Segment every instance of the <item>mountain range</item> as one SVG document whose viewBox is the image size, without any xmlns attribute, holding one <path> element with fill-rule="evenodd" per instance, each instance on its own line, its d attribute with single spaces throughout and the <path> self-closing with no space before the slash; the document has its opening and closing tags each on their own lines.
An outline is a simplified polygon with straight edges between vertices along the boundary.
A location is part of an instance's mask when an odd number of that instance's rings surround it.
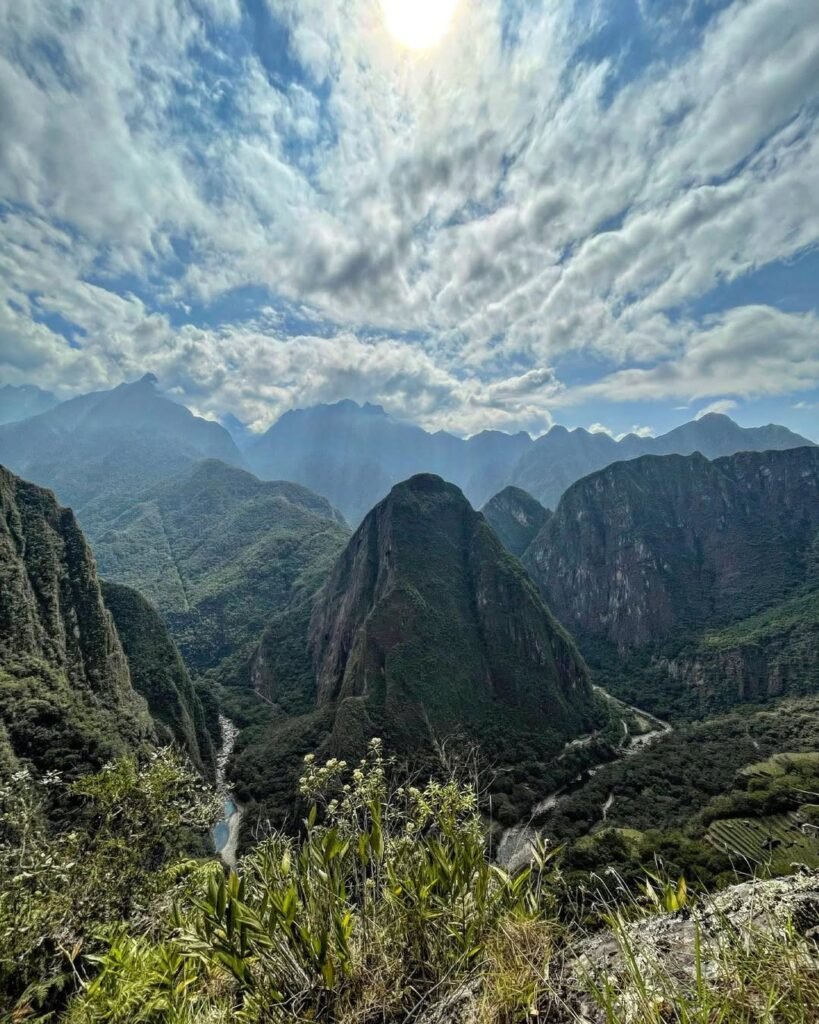
<svg viewBox="0 0 819 1024">
<path fill-rule="evenodd" d="M 237 437 L 161 395 L 154 377 L 73 400 L 0 429 L 0 451 L 35 484 L 4 470 L 4 598 L 0 619 L 2 756 L 47 766 L 97 765 L 108 755 L 173 740 L 212 778 L 225 713 L 240 729 L 229 774 L 248 821 L 292 819 L 301 759 L 307 753 L 357 758 L 370 736 L 380 734 L 402 760 L 431 768 L 475 744 L 498 772 L 495 809 L 510 824 L 530 809 L 547 779 L 566 781 L 596 757 L 616 758 L 630 727 L 626 710 L 599 697 L 592 684 L 674 720 L 711 715 L 743 703 L 816 693 L 819 661 L 819 449 L 781 427 L 742 428 L 724 416 L 708 415 L 657 438 L 623 438 L 556 427 L 539 439 L 488 431 L 467 440 L 398 422 L 379 407 L 345 402 L 287 413 L 262 438 Z M 43 482 L 76 507 L 76 516 L 38 485 Z"/>
<path fill-rule="evenodd" d="M 90 536 L 118 510 L 124 510 L 149 484 L 173 475 L 202 458 L 216 458 L 239 465 L 241 456 L 228 432 L 218 424 L 195 416 L 187 409 L 159 394 L 156 378 L 148 374 L 135 383 L 77 397 L 29 419 L 0 426 L 0 462 L 19 475 L 54 491 L 62 503 L 71 507 Z"/>
<path fill-rule="evenodd" d="M 710 461 L 702 455 L 647 457 L 615 464 L 574 484 L 524 553 L 524 562 L 556 615 L 577 638 L 581 648 L 619 691 L 666 712 L 687 707 L 690 712 L 751 698 L 816 691 L 819 644 L 819 447 L 806 447 L 782 451 L 746 452 Z"/>
<path fill-rule="evenodd" d="M 697 450 L 710 459 L 745 450 L 773 450 L 812 444 L 782 426 L 743 428 L 724 415 L 709 414 L 655 438 L 631 434 L 616 440 L 605 433 L 556 426 L 535 441 L 527 434 L 484 431 L 466 439 L 441 431 L 433 433 L 388 415 L 381 406 L 344 401 L 286 412 L 261 436 L 250 434 L 234 416 L 224 417 L 225 426 L 198 417 L 160 392 L 156 378 L 148 373 L 138 381 L 73 399 L 25 420 L 0 426 L 0 462 L 26 478 L 54 490 L 60 500 L 74 509 L 89 536 L 95 537 L 115 513 L 129 509 L 134 499 L 151 484 L 174 476 L 199 459 L 214 458 L 252 471 L 260 479 L 296 482 L 325 497 L 354 526 L 397 483 L 417 473 L 432 473 L 456 484 L 477 509 L 508 485 L 524 490 L 546 507 L 554 510 L 563 492 L 578 479 L 612 463 L 649 454 L 691 454 Z"/>
<path fill-rule="evenodd" d="M 432 472 L 458 485 L 475 508 L 483 505 L 507 484 L 525 490 L 546 507 L 554 509 L 563 492 L 575 481 L 614 462 L 650 454 L 690 454 L 698 450 L 710 459 L 745 450 L 782 449 L 812 444 L 808 440 L 778 425 L 744 429 L 722 414 L 709 414 L 655 438 L 631 434 L 617 440 L 605 433 L 556 426 L 535 441 L 525 432 L 512 435 L 487 430 L 464 440 L 442 431 L 432 433 L 390 417 L 381 407 L 347 401 L 287 412 L 261 437 L 244 450 L 248 465 L 261 477 L 295 480 L 328 497 L 354 524 L 399 481 L 419 472 Z"/>
<path fill-rule="evenodd" d="M 466 743 L 479 741 L 485 756 L 497 765 L 522 761 L 521 748 L 539 765 L 557 755 L 567 741 L 602 724 L 606 716 L 592 690 L 586 666 L 568 635 L 554 620 L 518 560 L 506 552 L 480 513 L 474 511 L 460 490 L 436 476 L 424 473 L 397 485 L 367 516 L 348 542 L 311 604 L 269 628 L 254 659 L 253 686 L 278 713 L 265 727 L 241 738 L 236 769 L 241 795 L 265 802 L 267 812 L 279 816 L 289 805 L 301 757 L 312 750 L 347 758 L 361 756 L 371 735 L 384 737 L 389 749 L 415 762 L 432 757 L 454 735 Z M 301 704 L 294 702 L 294 685 L 300 688 Z"/>
</svg>

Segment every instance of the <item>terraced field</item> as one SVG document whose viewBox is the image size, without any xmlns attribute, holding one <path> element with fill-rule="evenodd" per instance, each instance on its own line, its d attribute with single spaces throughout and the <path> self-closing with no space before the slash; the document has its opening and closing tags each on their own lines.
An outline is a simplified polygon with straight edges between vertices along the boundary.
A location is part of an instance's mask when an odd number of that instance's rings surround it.
<svg viewBox="0 0 819 1024">
<path fill-rule="evenodd" d="M 819 837 L 803 834 L 801 827 L 802 819 L 796 811 L 757 819 L 740 818 L 722 819 L 712 822 L 705 834 L 708 842 L 717 850 L 727 853 L 738 862 L 738 868 L 744 863 L 750 868 L 764 867 L 773 874 L 788 872 L 794 863 L 803 864 L 813 868 L 819 867 Z"/>
</svg>

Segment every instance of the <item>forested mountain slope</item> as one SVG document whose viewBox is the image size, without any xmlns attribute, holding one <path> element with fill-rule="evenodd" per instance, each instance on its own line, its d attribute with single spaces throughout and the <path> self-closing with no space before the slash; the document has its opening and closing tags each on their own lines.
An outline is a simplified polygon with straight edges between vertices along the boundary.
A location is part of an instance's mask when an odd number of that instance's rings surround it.
<svg viewBox="0 0 819 1024">
<path fill-rule="evenodd" d="M 328 501 L 295 483 L 259 481 L 250 473 L 215 460 L 205 460 L 143 492 L 127 510 L 110 521 L 93 542 L 96 555 L 104 578 L 133 587 L 155 604 L 167 624 L 188 666 L 197 671 L 223 668 L 226 681 L 247 660 L 270 618 L 287 605 L 304 580 L 315 578 L 314 590 L 350 533 Z"/>
<path fill-rule="evenodd" d="M 154 731 L 144 702 L 132 689 L 127 659 L 102 595 L 93 558 L 72 512 L 58 505 L 52 493 L 21 480 L 0 466 L 0 717 L 6 742 L 16 758 L 28 760 L 39 770 L 57 768 L 70 774 L 98 767 L 110 758 L 154 739 Z"/>
<path fill-rule="evenodd" d="M 240 465 L 242 459 L 231 437 L 220 425 L 195 416 L 185 407 L 167 399 L 158 391 L 156 378 L 148 374 L 135 383 L 122 384 L 112 390 L 83 395 L 32 418 L 0 427 L 0 462 L 25 478 L 54 490 L 60 502 L 73 508 L 88 536 L 94 536 L 98 529 L 151 483 L 177 473 L 195 461 L 212 457 Z"/>
<path fill-rule="evenodd" d="M 251 795 L 261 799 L 273 791 L 281 806 L 299 755 L 316 749 L 348 757 L 357 755 L 372 735 L 382 736 L 397 753 L 416 759 L 431 755 L 448 736 L 479 742 L 486 757 L 503 761 L 529 758 L 539 763 L 558 753 L 565 742 L 599 725 L 605 716 L 591 688 L 587 671 L 570 638 L 552 617 L 517 560 L 505 552 L 495 535 L 456 487 L 432 475 L 419 475 L 397 486 L 368 515 L 348 543 L 311 607 L 304 606 L 270 626 L 254 661 L 253 683 L 266 702 L 279 709 L 278 719 L 241 738 L 236 774 Z"/>
<path fill-rule="evenodd" d="M 218 741 L 218 720 L 209 722 L 193 683 L 160 615 L 145 598 L 131 588 L 103 581 L 102 590 L 106 606 L 112 613 L 119 637 L 128 660 L 132 685 L 146 699 L 160 743 L 175 743 L 185 750 L 198 770 L 210 779 L 214 777 Z"/>
<path fill-rule="evenodd" d="M 526 552 L 525 562 L 558 617 L 577 637 L 588 656 L 615 679 L 626 661 L 632 678 L 627 694 L 638 700 L 646 695 L 661 702 L 664 689 L 679 707 L 723 706 L 746 698 L 816 690 L 817 606 L 815 595 L 819 582 L 819 448 L 739 454 L 711 462 L 700 455 L 651 457 L 615 464 L 578 482 L 564 496 L 555 513 Z"/>
</svg>

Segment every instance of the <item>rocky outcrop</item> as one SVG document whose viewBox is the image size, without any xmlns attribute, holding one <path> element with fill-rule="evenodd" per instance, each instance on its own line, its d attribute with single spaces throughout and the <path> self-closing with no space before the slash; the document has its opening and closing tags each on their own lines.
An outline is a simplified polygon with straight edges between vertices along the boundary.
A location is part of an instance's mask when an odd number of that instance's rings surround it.
<svg viewBox="0 0 819 1024">
<path fill-rule="evenodd" d="M 583 942 L 567 965 L 563 999 L 591 1022 L 605 1022 L 607 1016 L 591 996 L 590 983 L 607 983 L 614 1002 L 626 1018 L 633 1003 L 639 1020 L 640 1001 L 669 1002 L 675 995 L 693 998 L 698 982 L 715 989 L 732 984 L 730 949 L 749 949 L 770 939 L 780 943 L 787 934 L 815 943 L 819 936 L 819 872 L 806 872 L 783 878 L 745 882 L 701 900 L 686 914 L 665 914 L 623 923 L 619 931 L 605 931 Z M 643 992 L 638 992 L 635 970 L 639 969 Z"/>
<path fill-rule="evenodd" d="M 526 552 L 525 563 L 560 620 L 577 636 L 601 638 L 622 650 L 742 619 L 780 600 L 806 582 L 816 570 L 815 538 L 819 524 L 819 448 L 740 454 L 710 462 L 703 455 L 651 457 L 615 464 L 578 482 L 566 492 L 553 516 Z"/>
<path fill-rule="evenodd" d="M 525 491 L 510 485 L 498 493 L 481 509 L 482 513 L 508 551 L 517 556 L 521 556 L 534 538 L 551 516 L 551 512 Z"/>
<path fill-rule="evenodd" d="M 153 737 L 153 730 L 143 702 L 132 689 L 127 660 L 110 613 L 104 604 L 93 558 L 71 510 L 60 507 L 51 493 L 21 480 L 0 466 L 0 716 L 15 755 L 48 766 L 81 767 L 84 759 L 94 765 L 107 755 L 120 752 Z"/>
<path fill-rule="evenodd" d="M 579 734 L 593 720 L 593 698 L 586 670 L 570 639 L 552 617 L 519 564 L 507 554 L 480 514 L 473 510 L 458 488 L 434 476 L 421 474 L 399 485 L 366 517 L 337 562 L 312 611 L 308 641 L 315 672 L 317 702 L 337 704 L 359 698 L 373 720 L 411 741 L 481 721 L 521 718 L 529 728 L 541 726 L 564 738 Z"/>
<path fill-rule="evenodd" d="M 619 917 L 617 926 L 571 942 L 547 964 L 532 963 L 531 987 L 538 994 L 528 1011 L 532 1020 L 571 1021 L 599 1024 L 614 1020 L 639 1024 L 647 1020 L 677 1020 L 679 1007 L 686 1007 L 686 1019 L 695 1007 L 707 1014 L 709 1006 L 731 1005 L 724 995 L 742 985 L 742 997 L 763 1007 L 770 994 L 771 974 L 747 972 L 740 978 L 743 958 L 765 957 L 788 946 L 790 959 L 768 969 L 809 972 L 815 977 L 819 967 L 819 872 L 806 872 L 784 878 L 741 883 L 700 901 L 684 913 Z M 424 1006 L 417 1017 L 419 1024 L 480 1024 L 496 997 L 490 970 Z M 738 997 L 736 1007 L 750 1005 Z M 788 973 L 778 983 L 787 985 Z"/>
</svg>

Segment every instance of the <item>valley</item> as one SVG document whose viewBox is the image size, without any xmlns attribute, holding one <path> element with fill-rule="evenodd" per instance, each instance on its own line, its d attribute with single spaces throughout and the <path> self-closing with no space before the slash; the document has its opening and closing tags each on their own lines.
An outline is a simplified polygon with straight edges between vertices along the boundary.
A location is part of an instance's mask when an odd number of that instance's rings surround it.
<svg viewBox="0 0 819 1024">
<path fill-rule="evenodd" d="M 109 826 L 104 800 L 132 800 L 168 825 L 145 849 L 134 892 L 171 853 L 204 870 L 215 914 L 231 887 L 300 858 L 330 858 L 336 829 L 359 832 L 358 865 L 381 863 L 381 816 L 404 815 L 419 850 L 426 850 L 425 814 L 463 823 L 454 857 L 471 848 L 477 875 L 489 865 L 511 880 L 554 864 L 550 885 L 561 910 L 596 928 L 611 877 L 635 900 L 658 870 L 704 895 L 749 875 L 771 877 L 819 869 L 819 447 L 795 444 L 775 427 L 754 435 L 707 416 L 653 447 L 699 445 L 711 453 L 641 455 L 637 441 L 618 442 L 626 458 L 574 480 L 578 439 L 558 430 L 550 443 L 549 506 L 512 483 L 534 451 L 520 436 L 484 439 L 449 453 L 467 490 L 428 469 L 394 482 L 375 466 L 303 461 L 297 442 L 324 445 L 323 417 L 348 434 L 348 456 L 390 460 L 407 451 L 405 429 L 375 409 L 321 407 L 285 422 L 286 458 L 270 432 L 243 452 L 187 411 L 169 411 L 153 380 L 144 379 L 115 393 L 85 397 L 0 428 L 0 448 L 38 481 L 0 469 L 0 780 L 10 794 L 23 778 L 54 780 L 54 794 L 35 815 L 44 846 L 79 821 L 89 844 Z M 169 799 L 160 814 L 151 800 L 186 779 L 191 812 Z M 73 450 L 89 460 L 89 474 L 74 482 L 69 467 Z M 721 452 L 741 441 L 773 444 L 762 451 Z M 246 467 L 292 474 L 293 480 L 259 478 Z M 468 498 L 498 485 L 479 512 Z M 421 447 L 450 444 L 415 429 Z M 62 493 L 79 504 L 78 517 L 60 502 Z M 137 791 L 156 770 L 153 795 Z M 60 466 L 43 460 L 44 437 Z M 122 472 L 106 471 L 113 450 Z M 331 500 L 306 481 L 328 484 Z"/>
</svg>

